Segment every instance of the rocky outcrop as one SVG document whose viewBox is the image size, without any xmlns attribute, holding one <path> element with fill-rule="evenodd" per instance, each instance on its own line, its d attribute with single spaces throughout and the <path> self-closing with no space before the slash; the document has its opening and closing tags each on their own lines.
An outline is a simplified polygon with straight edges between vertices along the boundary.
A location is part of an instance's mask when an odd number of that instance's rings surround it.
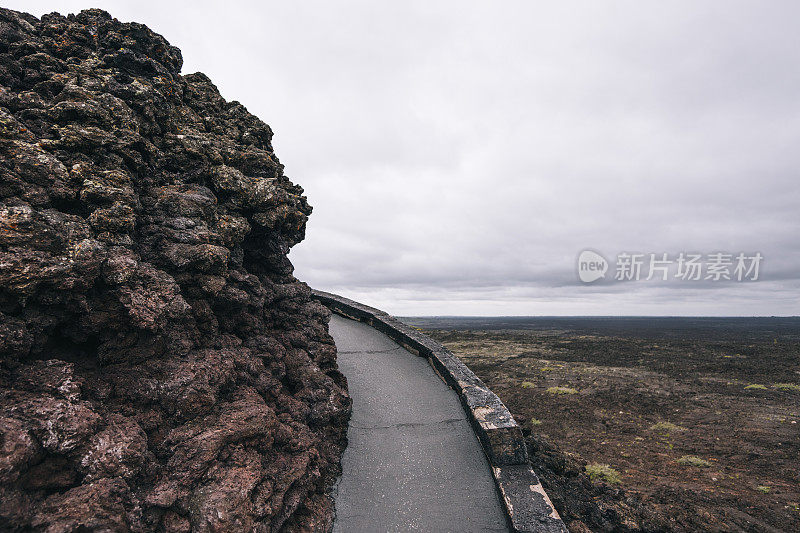
<svg viewBox="0 0 800 533">
<path fill-rule="evenodd" d="M 301 188 L 287 179 L 271 145 L 272 130 L 238 103 L 225 101 L 204 74 L 180 75 L 181 52 L 142 24 L 121 23 L 99 9 L 65 17 L 54 13 L 41 19 L 2 8 L 0 16 L 0 531 L 320 531 L 328 529 L 333 508 L 326 491 L 338 474 L 350 404 L 327 329 L 328 310 L 310 299 L 309 288 L 295 279 L 286 253 L 303 237 L 310 208 Z"/>
</svg>

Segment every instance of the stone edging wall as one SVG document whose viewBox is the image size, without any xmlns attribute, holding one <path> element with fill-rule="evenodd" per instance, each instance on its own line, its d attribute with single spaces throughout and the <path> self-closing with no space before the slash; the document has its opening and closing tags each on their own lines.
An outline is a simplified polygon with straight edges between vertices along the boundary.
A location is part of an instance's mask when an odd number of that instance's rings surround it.
<svg viewBox="0 0 800 533">
<path fill-rule="evenodd" d="M 469 368 L 448 350 L 432 339 L 384 312 L 337 295 L 314 290 L 313 297 L 337 314 L 365 323 L 385 334 L 413 353 L 426 358 L 446 383 L 455 390 L 489 461 L 495 482 L 512 528 L 517 532 L 566 532 L 567 530 L 530 465 L 521 429 L 502 402 Z"/>
</svg>

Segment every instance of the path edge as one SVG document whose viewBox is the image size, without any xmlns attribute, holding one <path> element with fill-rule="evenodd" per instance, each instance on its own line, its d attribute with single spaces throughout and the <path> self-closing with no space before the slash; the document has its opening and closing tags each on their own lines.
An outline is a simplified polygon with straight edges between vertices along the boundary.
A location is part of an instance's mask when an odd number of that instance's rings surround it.
<svg viewBox="0 0 800 533">
<path fill-rule="evenodd" d="M 501 400 L 462 362 L 446 348 L 426 335 L 383 311 L 331 293 L 312 289 L 312 297 L 335 313 L 366 324 L 385 334 L 411 352 L 426 358 L 441 377 L 458 395 L 463 408 L 489 462 L 497 490 L 510 525 L 516 533 L 566 533 L 567 529 L 551 502 L 530 464 L 524 439 L 521 429 Z"/>
</svg>

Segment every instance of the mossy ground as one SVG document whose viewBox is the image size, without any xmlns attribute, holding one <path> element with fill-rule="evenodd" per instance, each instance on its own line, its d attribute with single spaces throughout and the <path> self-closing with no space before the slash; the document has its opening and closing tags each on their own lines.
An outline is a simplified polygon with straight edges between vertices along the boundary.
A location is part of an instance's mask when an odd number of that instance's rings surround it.
<svg viewBox="0 0 800 533">
<path fill-rule="evenodd" d="M 690 455 L 683 455 L 675 461 L 680 465 L 684 466 L 705 467 L 711 467 L 712 463 L 702 458 L 696 456 Z"/>
<path fill-rule="evenodd" d="M 614 468 L 607 464 L 592 463 L 585 467 L 585 471 L 592 481 L 600 481 L 612 484 L 618 484 L 622 482 L 619 474 Z"/>
</svg>

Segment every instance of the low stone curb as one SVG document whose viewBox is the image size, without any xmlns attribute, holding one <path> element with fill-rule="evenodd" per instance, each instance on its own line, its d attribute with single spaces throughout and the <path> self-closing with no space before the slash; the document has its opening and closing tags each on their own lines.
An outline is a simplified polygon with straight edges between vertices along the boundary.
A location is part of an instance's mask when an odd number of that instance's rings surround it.
<svg viewBox="0 0 800 533">
<path fill-rule="evenodd" d="M 313 297 L 337 314 L 365 323 L 386 335 L 413 353 L 426 358 L 447 384 L 457 392 L 463 407 L 490 463 L 494 479 L 510 523 L 515 532 L 523 533 L 544 532 L 568 532 L 530 465 L 521 429 L 502 402 L 471 370 L 452 353 L 431 338 L 382 311 L 331 293 L 313 290 Z"/>
</svg>

